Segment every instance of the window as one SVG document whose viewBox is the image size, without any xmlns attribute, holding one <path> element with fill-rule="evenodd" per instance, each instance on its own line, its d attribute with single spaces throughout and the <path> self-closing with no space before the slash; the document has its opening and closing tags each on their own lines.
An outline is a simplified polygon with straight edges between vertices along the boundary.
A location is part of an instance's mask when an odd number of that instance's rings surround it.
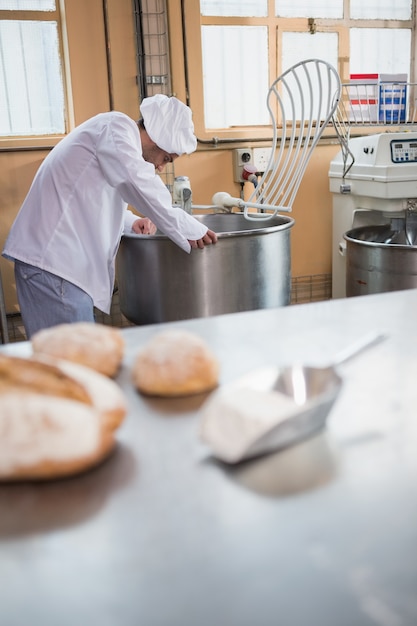
<svg viewBox="0 0 417 626">
<path fill-rule="evenodd" d="M 268 60 L 267 28 L 263 26 L 212 26 L 202 26 L 202 43 L 204 72 L 203 77 L 205 112 L 205 120 L 207 128 L 229 127 L 238 125 L 259 124 L 267 124 L 269 118 L 265 103 L 265 95 L 269 86 L 267 68 Z M 236 63 L 236 57 L 229 50 L 239 50 L 239 63 Z M 243 94 L 241 88 L 248 85 Z"/>
<path fill-rule="evenodd" d="M 201 0 L 199 9 L 195 0 L 183 0 L 186 48 L 185 54 L 188 73 L 188 91 L 199 137 L 213 137 L 213 130 L 220 136 L 236 136 L 254 126 L 260 129 L 270 123 L 266 108 L 267 89 L 276 77 L 296 62 L 313 57 L 323 58 L 336 67 L 343 82 L 348 82 L 351 73 L 407 74 L 409 83 L 413 81 L 412 64 L 415 36 L 413 18 L 414 0 L 369 0 L 365 3 L 361 0 L 277 0 L 273 2 L 249 0 Z M 196 23 L 200 23 L 200 31 L 196 34 Z"/>
<path fill-rule="evenodd" d="M 65 130 L 65 106 L 63 69 L 60 58 L 60 42 L 59 15 L 55 0 L 0 0 L 0 136 L 18 137 L 63 134 Z"/>
<path fill-rule="evenodd" d="M 267 16 L 267 0 L 241 0 L 237 2 L 234 0 L 201 0 L 201 14 L 207 16 L 237 16 L 244 17 Z"/>
<path fill-rule="evenodd" d="M 275 15 L 279 17 L 285 17 L 290 18 L 299 17 L 322 18 L 343 18 L 343 0 L 275 0 Z"/>
</svg>

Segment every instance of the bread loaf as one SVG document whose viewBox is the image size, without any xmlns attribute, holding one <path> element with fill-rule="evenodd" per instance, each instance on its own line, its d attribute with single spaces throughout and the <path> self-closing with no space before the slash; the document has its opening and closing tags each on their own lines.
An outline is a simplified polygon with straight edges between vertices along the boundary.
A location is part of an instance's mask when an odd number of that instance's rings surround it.
<svg viewBox="0 0 417 626">
<path fill-rule="evenodd" d="M 106 458 L 115 445 L 114 431 L 124 418 L 126 411 L 125 398 L 115 382 L 92 370 L 74 363 L 48 359 L 31 358 L 27 359 L 1 354 L 0 359 L 0 480 L 43 480 L 72 475 L 93 467 Z"/>
<path fill-rule="evenodd" d="M 80 322 L 71 324 L 62 324 L 39 331 L 33 335 L 31 341 L 34 354 L 42 354 L 66 360 L 72 361 L 91 368 L 109 377 L 114 377 L 120 368 L 124 353 L 124 341 L 120 329 L 105 325 L 85 322 Z"/>
<path fill-rule="evenodd" d="M 164 397 L 186 396 L 206 392 L 218 385 L 219 364 L 215 356 L 204 341 L 197 335 L 188 331 L 180 330 L 170 330 L 157 333 L 138 353 L 132 367 L 132 380 L 137 389 L 143 394 Z"/>
<path fill-rule="evenodd" d="M 88 395 L 89 400 L 100 413 L 103 425 L 110 430 L 118 428 L 122 422 L 127 412 L 127 404 L 124 393 L 116 382 L 100 373 L 88 367 L 73 362 L 60 359 L 52 359 L 42 355 L 35 355 L 33 359 L 45 363 L 55 363 L 55 365 L 62 373 L 66 375 L 75 383 L 81 386 Z"/>
<path fill-rule="evenodd" d="M 61 396 L 47 396 L 30 392 L 18 394 L 14 392 L 6 392 L 0 396 L 0 481 L 52 479 L 72 475 L 88 469 L 102 461 L 111 452 L 115 441 L 112 433 L 102 428 L 100 413 L 93 407 Z"/>
</svg>

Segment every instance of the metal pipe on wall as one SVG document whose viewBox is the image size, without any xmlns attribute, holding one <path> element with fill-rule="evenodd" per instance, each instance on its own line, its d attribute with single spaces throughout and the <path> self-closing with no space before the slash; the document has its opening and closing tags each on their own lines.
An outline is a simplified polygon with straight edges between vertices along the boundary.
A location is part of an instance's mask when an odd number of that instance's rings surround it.
<svg viewBox="0 0 417 626">
<path fill-rule="evenodd" d="M 145 60 L 145 51 L 143 31 L 143 12 L 141 0 L 133 0 L 133 4 L 135 23 L 137 54 L 137 61 L 138 71 L 137 80 L 140 91 L 140 98 L 142 99 L 147 96 L 146 69 Z"/>
<path fill-rule="evenodd" d="M 111 53 L 110 48 L 109 25 L 108 9 L 107 0 L 103 0 L 102 4 L 103 10 L 104 31 L 106 51 L 106 57 L 107 73 L 108 81 L 109 103 L 110 110 L 114 110 L 114 102 L 113 87 L 112 72 Z"/>
</svg>

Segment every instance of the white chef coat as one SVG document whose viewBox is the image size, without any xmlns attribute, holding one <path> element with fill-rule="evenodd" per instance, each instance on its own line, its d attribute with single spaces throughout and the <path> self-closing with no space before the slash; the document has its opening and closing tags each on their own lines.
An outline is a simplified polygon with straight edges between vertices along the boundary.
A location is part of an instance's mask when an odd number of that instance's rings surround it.
<svg viewBox="0 0 417 626">
<path fill-rule="evenodd" d="M 153 221 L 157 228 L 188 253 L 191 249 L 188 240 L 198 240 L 206 234 L 207 228 L 180 208 L 172 206 L 171 195 L 161 179 L 155 172 L 155 166 L 143 159 L 139 130 L 135 121 L 119 111 L 100 114 L 78 126 L 51 151 L 41 165 L 8 236 L 2 255 L 11 260 L 19 260 L 57 275 L 75 284 L 91 296 L 96 307 L 109 314 L 114 282 L 116 253 L 123 233 L 131 232 L 132 223 L 139 218 L 126 208 L 128 204 Z"/>
</svg>

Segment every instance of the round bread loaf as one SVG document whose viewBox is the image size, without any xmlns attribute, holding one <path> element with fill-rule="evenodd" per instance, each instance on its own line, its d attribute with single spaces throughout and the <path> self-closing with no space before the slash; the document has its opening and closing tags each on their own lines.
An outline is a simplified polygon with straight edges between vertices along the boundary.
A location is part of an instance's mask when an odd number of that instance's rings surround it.
<svg viewBox="0 0 417 626">
<path fill-rule="evenodd" d="M 127 404 L 125 396 L 120 387 L 111 379 L 88 367 L 73 362 L 60 359 L 53 359 L 44 355 L 35 355 L 34 359 L 39 360 L 40 362 L 53 364 L 73 381 L 79 384 L 88 395 L 89 400 L 100 413 L 104 426 L 110 430 L 114 430 L 120 426 L 127 412 Z"/>
<path fill-rule="evenodd" d="M 109 377 L 115 376 L 121 364 L 124 354 L 124 341 L 120 329 L 105 325 L 86 322 L 80 322 L 71 324 L 63 324 L 41 330 L 34 334 L 31 341 L 34 354 L 43 354 L 62 359 L 72 361 L 91 368 Z"/>
<path fill-rule="evenodd" d="M 121 390 L 114 381 L 88 368 L 74 363 L 55 360 L 50 357 L 23 358 L 0 354 L 0 480 L 31 480 L 59 478 L 81 472 L 99 463 L 111 452 L 115 443 L 114 430 L 121 422 L 126 412 L 126 403 Z"/>
<path fill-rule="evenodd" d="M 164 397 L 186 396 L 209 391 L 218 385 L 219 364 L 216 358 L 204 341 L 198 336 L 190 332 L 182 330 L 170 330 L 159 333 L 152 338 L 137 355 L 132 367 L 132 379 L 135 386 L 142 394 Z"/>
<path fill-rule="evenodd" d="M 21 480 L 38 480 L 53 479 L 72 475 L 87 470 L 104 460 L 114 447 L 115 440 L 111 431 L 102 428 L 101 416 L 94 407 L 67 398 L 30 393 L 7 392 L 0 397 L 0 481 Z"/>
</svg>

